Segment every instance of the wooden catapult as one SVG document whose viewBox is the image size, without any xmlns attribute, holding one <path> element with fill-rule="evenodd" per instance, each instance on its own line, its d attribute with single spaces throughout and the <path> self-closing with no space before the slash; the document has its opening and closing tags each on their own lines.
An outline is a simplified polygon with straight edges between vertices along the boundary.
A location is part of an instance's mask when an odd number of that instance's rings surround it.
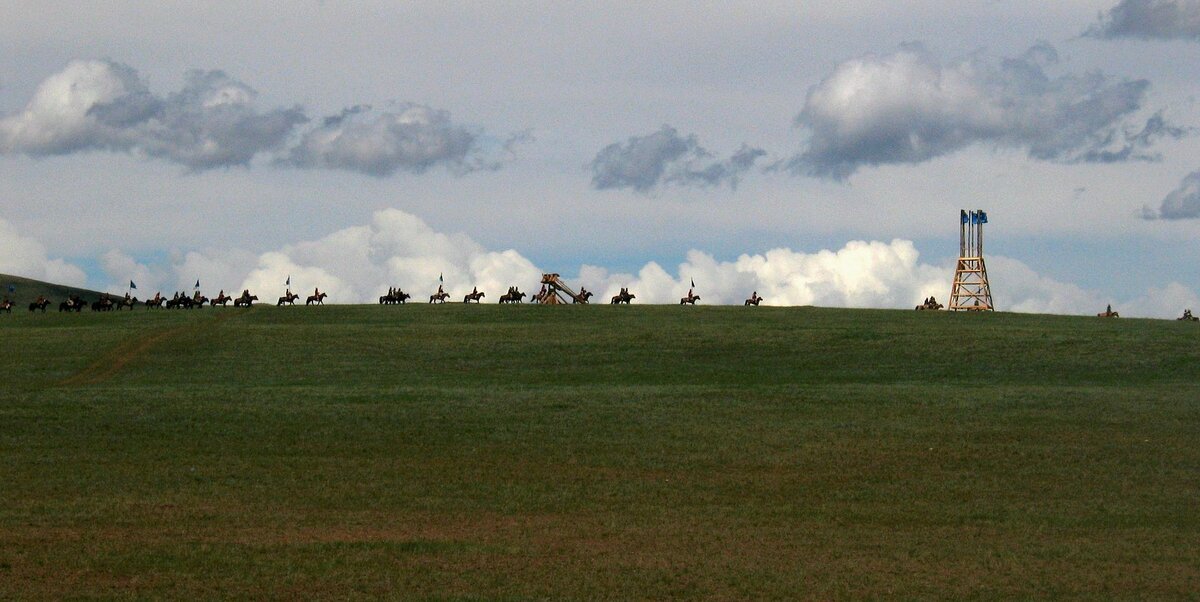
<svg viewBox="0 0 1200 602">
<path fill-rule="evenodd" d="M 573 291 L 570 287 L 565 284 L 557 273 L 542 275 L 541 283 L 545 289 L 545 293 L 539 298 L 539 303 L 544 304 L 568 304 L 573 302 L 583 304 L 588 304 L 587 298 Z"/>
<path fill-rule="evenodd" d="M 994 307 L 983 255 L 983 225 L 987 223 L 987 214 L 981 210 L 960 210 L 960 253 L 954 277 L 948 309 L 952 311 L 964 310 L 971 311 L 993 311 Z"/>
</svg>

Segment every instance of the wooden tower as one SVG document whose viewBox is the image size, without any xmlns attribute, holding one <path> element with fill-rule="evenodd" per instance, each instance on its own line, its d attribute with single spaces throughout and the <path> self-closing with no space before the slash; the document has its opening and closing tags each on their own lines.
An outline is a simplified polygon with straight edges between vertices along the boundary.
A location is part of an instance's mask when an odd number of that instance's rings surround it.
<svg viewBox="0 0 1200 602">
<path fill-rule="evenodd" d="M 983 255 L 983 225 L 987 223 L 987 214 L 981 210 L 960 210 L 960 253 L 954 277 L 948 310 L 992 311 L 994 308 Z"/>
</svg>

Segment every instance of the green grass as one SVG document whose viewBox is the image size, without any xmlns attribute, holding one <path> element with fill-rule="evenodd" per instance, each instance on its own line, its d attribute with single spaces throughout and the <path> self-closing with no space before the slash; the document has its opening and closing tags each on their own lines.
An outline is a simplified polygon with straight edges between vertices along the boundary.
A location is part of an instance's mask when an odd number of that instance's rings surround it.
<svg viewBox="0 0 1200 602">
<path fill-rule="evenodd" d="M 0 598 L 365 598 L 474 599 L 721 598 L 1188 598 L 1200 589 L 1200 325 L 1172 321 L 800 308 L 419 306 L 346 306 L 0 316 Z"/>
</svg>

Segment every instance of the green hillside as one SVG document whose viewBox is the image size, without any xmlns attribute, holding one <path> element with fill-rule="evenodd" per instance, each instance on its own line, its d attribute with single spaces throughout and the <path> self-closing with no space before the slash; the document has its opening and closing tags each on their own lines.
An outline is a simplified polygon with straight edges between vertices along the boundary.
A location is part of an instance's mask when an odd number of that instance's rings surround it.
<svg viewBox="0 0 1200 602">
<path fill-rule="evenodd" d="M 15 276 L 0 274 L 0 298 L 7 297 L 16 303 L 18 309 L 25 310 L 29 304 L 42 295 L 56 303 L 66 299 L 71 295 L 77 295 L 89 302 L 99 299 L 103 293 L 86 289 L 56 284 Z"/>
<path fill-rule="evenodd" d="M 0 315 L 0 599 L 86 596 L 127 598 L 717 599 L 874 598 L 1188 598 L 1200 589 L 1200 324 L 1156 320 L 806 308 L 634 306 L 416 306 L 352 306 Z"/>
</svg>

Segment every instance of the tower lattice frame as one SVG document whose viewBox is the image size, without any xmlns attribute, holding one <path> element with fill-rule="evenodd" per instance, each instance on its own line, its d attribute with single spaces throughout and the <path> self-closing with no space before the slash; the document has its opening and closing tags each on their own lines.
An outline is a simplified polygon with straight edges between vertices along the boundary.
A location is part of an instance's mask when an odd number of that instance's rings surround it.
<svg viewBox="0 0 1200 602">
<path fill-rule="evenodd" d="M 983 254 L 983 225 L 987 223 L 987 213 L 981 210 L 960 210 L 960 252 L 956 268 L 948 309 L 954 311 L 993 311 L 994 307 Z"/>
</svg>

